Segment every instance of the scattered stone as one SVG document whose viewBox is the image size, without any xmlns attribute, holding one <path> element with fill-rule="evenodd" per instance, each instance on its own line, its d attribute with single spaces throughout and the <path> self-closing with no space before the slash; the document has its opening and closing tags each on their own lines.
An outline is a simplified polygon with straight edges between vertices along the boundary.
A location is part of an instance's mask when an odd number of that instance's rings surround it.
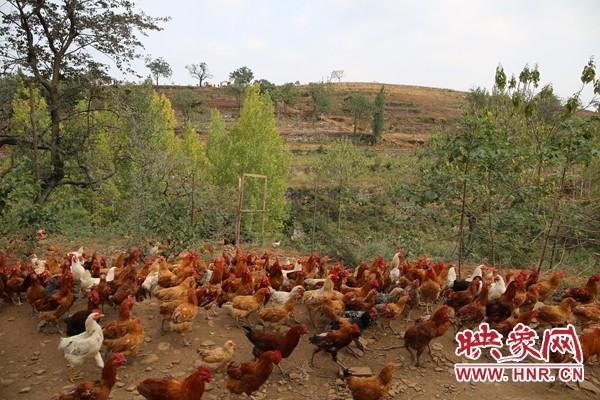
<svg viewBox="0 0 600 400">
<path fill-rule="evenodd" d="M 152 339 L 149 337 L 145 337 L 145 339 L 144 339 L 146 343 L 148 343 L 152 342 Z"/>
<path fill-rule="evenodd" d="M 217 344 L 214 341 L 210 340 L 207 339 L 207 340 L 202 341 L 200 345 L 204 347 L 207 347 L 214 346 Z"/>
<path fill-rule="evenodd" d="M 151 354 L 142 360 L 142 364 L 147 365 L 152 364 L 160 360 L 158 356 L 154 354 Z"/>
<path fill-rule="evenodd" d="M 171 361 L 171 364 L 175 365 L 180 364 L 180 360 L 175 360 Z"/>
<path fill-rule="evenodd" d="M 0 378 L 0 385 L 3 386 L 8 386 L 14 383 L 16 381 L 13 379 L 8 379 Z"/>
<path fill-rule="evenodd" d="M 158 344 L 158 350 L 161 351 L 168 351 L 170 348 L 170 344 L 167 342 L 162 342 Z"/>
<path fill-rule="evenodd" d="M 591 392 L 595 394 L 600 394 L 600 390 L 598 387 L 587 381 L 581 381 L 583 382 L 578 382 L 580 390 L 581 389 L 583 389 Z"/>
<path fill-rule="evenodd" d="M 153 370 L 153 367 L 149 366 L 145 368 L 145 372 L 149 372 Z"/>
<path fill-rule="evenodd" d="M 118 388 L 121 388 L 125 386 L 125 383 L 123 382 L 117 382 L 116 385 Z"/>
<path fill-rule="evenodd" d="M 43 375 L 46 371 L 45 369 L 41 369 L 34 371 L 34 374 L 40 376 L 38 375 Z"/>
<path fill-rule="evenodd" d="M 20 389 L 18 393 L 21 394 L 29 393 L 31 391 L 31 387 L 27 386 L 29 387 L 25 387 L 21 389 Z"/>
<path fill-rule="evenodd" d="M 15 321 L 15 317 L 10 317 L 6 320 L 10 322 Z"/>
<path fill-rule="evenodd" d="M 437 367 L 433 369 L 435 370 L 433 371 L 438 372 L 442 372 L 445 370 L 441 367 Z"/>
<path fill-rule="evenodd" d="M 431 345 L 432 349 L 439 351 L 442 351 L 444 347 L 443 346 L 441 343 L 435 342 L 437 343 L 435 343 Z"/>
<path fill-rule="evenodd" d="M 132 385 L 128 387 L 127 386 L 126 391 L 130 392 L 134 392 L 132 391 L 136 390 L 136 386 L 134 385 Z"/>
</svg>

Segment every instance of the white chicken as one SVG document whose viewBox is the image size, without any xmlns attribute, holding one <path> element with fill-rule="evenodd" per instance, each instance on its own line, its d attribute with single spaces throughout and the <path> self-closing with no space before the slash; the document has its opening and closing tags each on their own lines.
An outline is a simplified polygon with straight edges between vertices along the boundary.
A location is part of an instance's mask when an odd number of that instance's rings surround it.
<svg viewBox="0 0 600 400">
<path fill-rule="evenodd" d="M 493 279 L 493 283 L 490 287 L 488 293 L 488 301 L 494 300 L 500 298 L 502 294 L 506 291 L 506 287 L 505 282 L 502 276 L 500 275 L 496 275 Z"/>
<path fill-rule="evenodd" d="M 400 262 L 405 256 L 404 252 L 401 248 L 399 251 L 395 253 L 392 259 L 391 264 L 392 269 L 398 268 L 400 264 Z"/>
<path fill-rule="evenodd" d="M 298 296 L 302 296 L 305 291 L 304 286 L 294 286 L 290 292 L 280 291 L 276 291 L 271 294 L 268 304 L 272 306 L 277 306 L 285 304 L 291 297 Z"/>
<path fill-rule="evenodd" d="M 485 266 L 486 265 L 482 264 L 476 267 L 473 272 L 469 277 L 465 279 L 467 282 L 471 282 L 476 276 L 479 276 L 481 278 L 483 278 L 483 274 L 482 270 Z"/>
<path fill-rule="evenodd" d="M 152 295 L 156 293 L 159 289 L 158 280 L 159 282 L 159 265 L 156 261 L 150 268 L 148 273 L 142 284 L 142 288 L 149 294 Z"/>
<path fill-rule="evenodd" d="M 453 287 L 454 283 L 455 282 L 457 278 L 456 269 L 453 265 L 449 269 L 447 279 L 447 287 Z"/>
<path fill-rule="evenodd" d="M 106 282 L 112 282 L 115 278 L 116 267 L 112 266 L 114 267 L 109 268 L 107 273 L 106 276 Z"/>
<path fill-rule="evenodd" d="M 392 284 L 396 284 L 399 280 L 401 275 L 401 273 L 399 265 L 396 266 L 391 268 L 390 273 L 390 278 L 392 282 Z"/>
<path fill-rule="evenodd" d="M 104 316 L 98 311 L 93 311 L 87 318 L 85 322 L 86 331 L 78 335 L 62 338 L 60 340 L 58 349 L 62 351 L 66 360 L 68 361 L 72 373 L 74 367 L 80 365 L 89 357 L 93 357 L 98 367 L 103 369 L 104 363 L 100 351 L 104 338 L 102 328 L 96 321 Z"/>
<path fill-rule="evenodd" d="M 33 271 L 39 276 L 40 276 L 44 273 L 45 269 L 46 260 L 42 260 L 37 257 L 37 255 L 33 254 L 31 258 L 31 262 L 33 267 Z"/>
<path fill-rule="evenodd" d="M 289 281 L 288 274 L 302 270 L 303 266 L 297 262 L 292 270 L 286 270 L 282 269 L 283 281 L 282 286 L 284 287 L 288 287 L 290 286 Z"/>
<path fill-rule="evenodd" d="M 73 278 L 75 282 L 81 281 L 81 279 L 86 271 L 82 264 L 82 263 L 79 258 L 71 253 L 71 264 L 70 268 Z"/>
<path fill-rule="evenodd" d="M 88 294 L 92 287 L 99 285 L 100 281 L 100 278 L 93 278 L 91 275 L 90 271 L 84 269 L 84 271 L 80 278 L 80 289 Z"/>
</svg>

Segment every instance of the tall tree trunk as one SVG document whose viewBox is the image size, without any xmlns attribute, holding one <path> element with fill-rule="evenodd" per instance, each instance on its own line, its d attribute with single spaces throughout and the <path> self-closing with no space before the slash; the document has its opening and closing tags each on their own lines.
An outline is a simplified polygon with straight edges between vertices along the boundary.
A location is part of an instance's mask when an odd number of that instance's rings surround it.
<svg viewBox="0 0 600 400">
<path fill-rule="evenodd" d="M 190 212 L 191 218 L 191 222 L 192 228 L 195 224 L 196 216 L 195 195 L 195 189 L 196 185 L 195 178 L 195 172 L 192 173 L 191 192 L 191 214 Z"/>
<path fill-rule="evenodd" d="M 545 233 L 544 238 L 542 249 L 538 263 L 540 270 L 544 261 L 546 250 L 551 233 L 554 227 L 555 221 L 560 209 L 560 204 L 562 196 L 564 189 L 564 185 L 566 174 L 567 169 L 568 161 L 566 161 L 562 171 L 558 194 L 557 193 L 555 204 L 549 226 L 548 227 Z M 569 156 L 567 154 L 567 160 L 569 160 Z"/>
<path fill-rule="evenodd" d="M 464 252 L 464 221 L 466 204 L 467 182 L 468 161 L 466 161 L 463 176 L 462 199 L 461 204 L 460 224 L 459 229 L 459 246 L 458 269 L 458 279 L 462 278 L 461 277 L 461 269 L 463 260 Z"/>
<path fill-rule="evenodd" d="M 38 150 L 38 136 L 37 123 L 35 114 L 35 110 L 34 93 L 32 83 L 29 86 L 29 98 L 30 116 L 30 120 L 32 139 L 32 148 L 33 170 L 34 179 L 36 184 L 39 183 L 40 177 L 40 170 Z"/>
<path fill-rule="evenodd" d="M 492 261 L 492 265 L 496 265 L 495 244 L 495 238 L 492 221 L 492 205 L 491 182 L 491 175 L 488 170 L 487 176 L 488 196 L 488 228 L 490 236 Z"/>
<path fill-rule="evenodd" d="M 36 204 L 43 204 L 49 197 L 52 192 L 61 182 L 65 175 L 65 167 L 61 149 L 60 120 L 58 98 L 58 86 L 53 86 L 49 92 L 47 102 L 50 109 L 51 131 L 51 139 L 49 144 L 50 152 L 51 172 L 42 180 L 41 189 L 34 200 Z"/>
</svg>

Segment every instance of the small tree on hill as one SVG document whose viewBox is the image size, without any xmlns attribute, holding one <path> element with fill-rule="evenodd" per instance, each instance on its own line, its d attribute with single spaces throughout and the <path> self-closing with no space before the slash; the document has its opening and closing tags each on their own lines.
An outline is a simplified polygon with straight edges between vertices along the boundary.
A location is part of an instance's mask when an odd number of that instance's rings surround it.
<svg viewBox="0 0 600 400">
<path fill-rule="evenodd" d="M 172 70 L 169 64 L 161 57 L 154 59 L 147 59 L 146 67 L 150 69 L 151 73 L 155 80 L 157 87 L 159 83 L 159 77 L 163 77 L 168 78 L 172 76 Z"/>
<path fill-rule="evenodd" d="M 312 114 L 314 119 L 318 119 L 319 115 L 326 113 L 331 109 L 333 102 L 333 97 L 330 91 L 328 86 L 324 84 L 311 84 L 309 88 L 309 92 L 313 102 Z"/>
<path fill-rule="evenodd" d="M 241 102 L 242 96 L 246 89 L 250 84 L 254 78 L 254 75 L 251 69 L 245 66 L 243 66 L 233 71 L 229 74 L 229 78 L 232 82 L 232 85 L 228 86 L 228 90 L 236 94 L 238 98 L 238 107 L 241 108 Z"/>
<path fill-rule="evenodd" d="M 211 78 L 213 76 L 209 72 L 206 62 L 200 62 L 202 63 L 192 64 L 188 65 L 185 67 L 193 78 L 197 79 L 199 83 L 197 84 L 201 87 L 204 81 Z"/>
<path fill-rule="evenodd" d="M 320 181 L 328 182 L 329 185 L 336 187 L 337 193 L 337 231 L 340 232 L 344 206 L 349 196 L 350 190 L 352 187 L 352 180 L 364 173 L 364 169 L 366 162 L 364 155 L 350 140 L 341 140 L 334 145 L 328 152 L 321 157 L 318 163 L 317 170 L 317 175 Z"/>
<path fill-rule="evenodd" d="M 372 135 L 371 144 L 374 144 L 378 142 L 384 130 L 384 120 L 385 98 L 384 87 L 382 86 L 376 97 L 374 104 L 373 114 L 372 129 Z"/>
<path fill-rule="evenodd" d="M 283 103 L 284 107 L 284 113 L 287 112 L 287 106 L 294 106 L 297 102 L 299 96 L 299 92 L 296 86 L 292 83 L 286 83 L 286 84 L 279 86 L 276 91 L 277 93 L 277 99 Z"/>
<path fill-rule="evenodd" d="M 184 116 L 185 121 L 188 122 L 190 121 L 192 112 L 198 110 L 201 106 L 203 102 L 203 98 L 193 90 L 188 88 L 187 89 L 177 90 L 172 98 L 172 102 L 175 107 L 179 108 Z"/>
<path fill-rule="evenodd" d="M 362 93 L 358 92 L 354 92 L 344 99 L 343 110 L 351 116 L 353 121 L 353 130 L 356 135 L 358 128 L 361 123 L 369 119 L 372 114 L 373 106 L 366 95 Z"/>
</svg>

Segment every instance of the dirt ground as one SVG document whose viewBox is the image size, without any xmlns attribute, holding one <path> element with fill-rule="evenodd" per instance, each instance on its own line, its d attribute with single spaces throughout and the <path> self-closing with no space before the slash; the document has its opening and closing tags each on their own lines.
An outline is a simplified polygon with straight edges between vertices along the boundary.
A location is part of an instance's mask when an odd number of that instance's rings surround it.
<svg viewBox="0 0 600 400">
<path fill-rule="evenodd" d="M 386 350 L 386 348 L 402 345 L 401 339 L 391 333 L 384 333 L 377 328 L 371 328 L 363 334 L 368 344 L 367 352 L 357 359 L 347 350 L 340 351 L 340 359 L 346 366 L 369 366 L 376 374 L 385 362 L 392 361 L 400 364 L 394 374 L 394 381 L 389 398 L 433 399 L 493 398 L 497 400 L 508 399 L 584 399 L 597 398 L 598 394 L 578 388 L 572 389 L 557 383 L 553 388 L 541 383 L 504 384 L 480 383 L 457 383 L 453 374 L 453 363 L 460 360 L 454 355 L 454 345 L 450 331 L 443 337 L 434 341 L 434 362 L 425 352 L 422 358 L 423 368 L 411 366 L 409 354 L 403 348 Z M 191 373 L 198 358 L 197 351 L 233 339 L 237 345 L 234 360 L 245 361 L 251 359 L 251 347 L 242 332 L 224 310 L 219 310 L 219 316 L 210 321 L 205 319 L 205 310 L 200 310 L 189 337 L 193 343 L 191 347 L 185 347 L 179 335 L 170 333 L 161 335 L 157 300 L 151 299 L 135 305 L 132 312 L 141 318 L 145 328 L 146 340 L 138 356 L 119 370 L 117 383 L 113 389 L 111 399 L 119 400 L 142 399 L 135 389 L 135 385 L 146 377 L 170 375 L 180 377 Z M 29 400 L 49 399 L 72 388 L 67 379 L 66 362 L 57 348 L 60 335 L 37 333 L 38 320 L 27 303 L 19 307 L 0 303 L 0 400 L 18 399 Z M 294 353 L 282 362 L 283 368 L 291 374 L 291 382 L 285 382 L 277 368 L 255 398 L 282 399 L 351 399 L 344 384 L 337 376 L 338 368 L 328 356 L 318 354 L 315 359 L 316 369 L 311 369 L 308 364 L 313 349 L 305 335 Z M 217 372 L 203 399 L 228 399 L 224 372 Z M 100 377 L 100 369 L 96 368 L 92 360 L 88 360 L 80 370 L 82 378 L 94 380 Z M 600 364 L 586 367 L 586 379 L 600 388 Z M 104 322 L 116 318 L 116 310 L 106 307 Z M 403 321 L 394 321 L 395 330 L 401 332 L 409 325 Z M 71 310 L 75 311 L 85 308 L 85 300 L 78 300 Z M 307 321 L 304 306 L 299 306 L 297 318 Z M 309 335 L 316 332 L 309 327 Z"/>
</svg>

